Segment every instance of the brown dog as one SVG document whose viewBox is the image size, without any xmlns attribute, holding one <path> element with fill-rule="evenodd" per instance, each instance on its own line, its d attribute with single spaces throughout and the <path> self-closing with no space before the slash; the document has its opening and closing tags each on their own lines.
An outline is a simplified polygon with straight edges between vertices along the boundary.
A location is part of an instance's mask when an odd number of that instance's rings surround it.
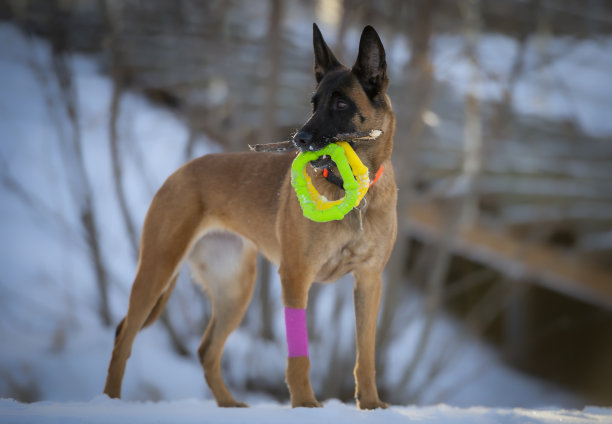
<svg viewBox="0 0 612 424">
<path fill-rule="evenodd" d="M 191 161 L 172 174 L 155 195 L 144 222 L 138 267 L 131 293 L 127 315 L 118 326 L 104 392 L 111 397 L 119 397 L 125 366 L 137 333 L 159 317 L 173 289 L 182 261 L 189 260 L 195 277 L 204 287 L 211 300 L 212 314 L 198 352 L 208 384 L 220 406 L 247 406 L 236 401 L 225 385 L 221 373 L 221 358 L 226 339 L 241 321 L 254 290 L 257 251 L 279 266 L 284 306 L 289 309 L 302 310 L 306 309 L 309 289 L 313 281 L 331 282 L 348 273 L 353 273 L 355 281 L 354 298 L 356 319 L 357 355 L 355 371 L 357 405 L 362 410 L 387 406 L 379 400 L 375 380 L 375 337 L 383 271 L 396 237 L 396 210 L 397 190 L 390 158 L 396 121 L 386 91 L 388 83 L 384 48 L 375 30 L 368 25 L 362 33 L 357 61 L 351 70 L 339 63 L 314 24 L 313 35 L 317 89 L 313 99 L 313 115 L 294 137 L 294 143 L 300 150 L 317 150 L 327 145 L 335 134 L 381 129 L 383 133 L 377 140 L 353 142 L 354 149 L 370 173 L 371 180 L 380 175 L 360 205 L 341 220 L 320 223 L 305 219 L 290 181 L 290 167 L 296 153 L 244 153 L 208 155 Z M 289 357 L 286 372 L 292 406 L 320 406 L 314 396 L 309 377 L 310 360 L 306 354 Z M 328 159 L 320 158 L 307 170 L 319 192 L 329 199 L 341 198 L 344 192 L 329 178 L 323 178 L 322 167 L 337 176 L 337 170 Z"/>
</svg>

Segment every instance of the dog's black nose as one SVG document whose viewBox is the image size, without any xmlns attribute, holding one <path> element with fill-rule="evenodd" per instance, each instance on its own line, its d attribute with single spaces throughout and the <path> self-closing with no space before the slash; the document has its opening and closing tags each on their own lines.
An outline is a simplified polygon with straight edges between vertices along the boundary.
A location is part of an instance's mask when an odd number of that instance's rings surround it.
<svg viewBox="0 0 612 424">
<path fill-rule="evenodd" d="M 293 139 L 295 145 L 299 148 L 303 149 L 307 148 L 310 144 L 312 140 L 312 136 L 313 135 L 308 132 L 302 130 L 295 134 L 295 135 Z"/>
</svg>

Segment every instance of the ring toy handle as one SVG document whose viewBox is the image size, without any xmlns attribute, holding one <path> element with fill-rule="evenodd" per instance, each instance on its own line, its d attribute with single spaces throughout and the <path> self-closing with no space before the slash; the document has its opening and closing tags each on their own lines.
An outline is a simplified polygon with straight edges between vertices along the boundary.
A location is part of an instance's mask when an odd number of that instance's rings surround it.
<svg viewBox="0 0 612 424">
<path fill-rule="evenodd" d="M 369 187 L 368 169 L 364 165 L 348 143 L 340 141 L 336 143 L 331 143 L 322 149 L 314 152 L 304 152 L 298 155 L 292 163 L 291 172 L 291 183 L 295 191 L 303 212 L 304 216 L 316 222 L 326 222 L 334 220 L 342 220 L 347 213 L 359 204 L 367 192 Z M 306 171 L 306 164 L 324 155 L 329 155 L 336 164 L 342 178 L 345 196 L 339 200 L 331 201 L 318 193 Z"/>
</svg>

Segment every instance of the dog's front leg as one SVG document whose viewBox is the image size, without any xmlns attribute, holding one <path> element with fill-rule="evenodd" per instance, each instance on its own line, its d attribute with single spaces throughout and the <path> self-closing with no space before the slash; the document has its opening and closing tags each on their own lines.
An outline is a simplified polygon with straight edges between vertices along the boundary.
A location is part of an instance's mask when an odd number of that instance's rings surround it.
<svg viewBox="0 0 612 424">
<path fill-rule="evenodd" d="M 378 270 L 361 269 L 354 273 L 355 280 L 354 295 L 356 322 L 356 336 L 357 346 L 356 365 L 354 371 L 356 385 L 355 394 L 357 406 L 361 409 L 385 408 L 389 405 L 380 400 L 378 395 L 375 378 L 375 348 L 376 326 L 382 287 L 382 272 Z"/>
<path fill-rule="evenodd" d="M 285 308 L 285 319 L 287 335 L 288 355 L 286 374 L 286 379 L 289 389 L 292 407 L 319 407 L 323 406 L 316 400 L 311 384 L 309 374 L 310 364 L 308 353 L 308 338 L 306 324 L 306 312 L 308 293 L 311 282 L 294 269 L 290 272 L 284 272 L 282 265 L 280 272 L 283 290 L 283 300 Z"/>
</svg>

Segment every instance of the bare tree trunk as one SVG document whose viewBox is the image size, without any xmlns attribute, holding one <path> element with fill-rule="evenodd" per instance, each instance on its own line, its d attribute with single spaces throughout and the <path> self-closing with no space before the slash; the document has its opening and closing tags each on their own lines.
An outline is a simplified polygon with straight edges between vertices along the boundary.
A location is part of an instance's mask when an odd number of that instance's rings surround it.
<svg viewBox="0 0 612 424">
<path fill-rule="evenodd" d="M 110 48 L 111 68 L 111 75 L 113 83 L 113 88 L 110 107 L 109 130 L 109 139 L 113 177 L 113 183 L 123 220 L 134 257 L 138 258 L 138 240 L 137 231 L 132 221 L 127 201 L 122 182 L 122 168 L 120 156 L 119 139 L 117 126 L 120 113 L 120 109 L 121 97 L 124 91 L 125 83 L 125 77 L 122 67 L 122 54 L 119 46 L 118 33 L 118 27 L 120 24 L 120 17 L 118 11 L 111 6 L 108 0 L 104 0 L 103 4 L 101 5 L 104 9 L 106 19 L 110 34 L 109 44 Z"/>
<path fill-rule="evenodd" d="M 480 74 L 478 68 L 478 60 L 476 51 L 479 37 L 480 25 L 480 0 L 467 0 L 464 10 L 466 25 L 467 53 L 471 63 L 472 73 L 469 91 L 467 95 L 465 111 L 464 144 L 464 157 L 462 172 L 466 180 L 467 191 L 461 213 L 462 227 L 471 227 L 478 218 L 477 181 L 482 168 L 482 123 L 479 98 L 477 93 L 480 80 Z"/>
<path fill-rule="evenodd" d="M 464 158 L 461 178 L 465 179 L 467 190 L 461 198 L 450 202 L 445 214 L 447 225 L 442 237 L 439 242 L 430 273 L 426 285 L 426 307 L 425 322 L 415 349 L 415 353 L 405 370 L 400 385 L 408 385 L 416 368 L 420 363 L 425 354 L 444 295 L 443 289 L 452 256 L 452 247 L 461 228 L 471 226 L 477 218 L 478 211 L 477 204 L 476 181 L 481 170 L 482 154 L 482 141 L 481 118 L 478 98 L 476 92 L 479 81 L 479 72 L 477 66 L 476 50 L 480 25 L 480 7 L 479 0 L 467 0 L 464 4 L 464 13 L 466 24 L 466 35 L 468 43 L 468 52 L 472 65 L 472 80 L 470 90 L 467 96 L 465 107 L 466 115 L 464 131 Z"/>
<path fill-rule="evenodd" d="M 431 66 L 430 60 L 429 49 L 432 32 L 432 24 L 434 12 L 438 6 L 438 0 L 416 0 L 415 6 L 416 10 L 416 16 L 415 23 L 412 29 L 411 44 L 411 55 L 410 66 L 414 69 L 425 69 Z"/>
<path fill-rule="evenodd" d="M 113 183 L 117 197 L 121 213 L 134 257 L 138 256 L 139 243 L 137 231 L 132 220 L 122 182 L 122 168 L 119 151 L 119 140 L 117 128 L 118 119 L 120 114 L 120 103 L 123 90 L 123 86 L 122 77 L 119 71 L 115 71 L 113 81 L 113 91 L 111 99 L 110 111 L 109 128 L 111 159 L 113 174 Z"/>
<path fill-rule="evenodd" d="M 138 232 L 131 217 L 123 184 L 119 140 L 117 125 L 120 114 L 120 103 L 126 84 L 126 78 L 119 41 L 119 35 L 120 15 L 118 10 L 112 7 L 122 7 L 118 4 L 112 6 L 108 0 L 104 0 L 102 6 L 110 31 L 110 54 L 112 62 L 112 69 L 113 89 L 110 108 L 109 130 L 111 158 L 113 173 L 113 183 L 134 259 L 138 261 L 139 249 L 139 239 Z M 160 320 L 166 329 L 172 341 L 175 351 L 182 356 L 189 356 L 189 351 L 171 322 L 166 309 L 161 316 Z"/>
<path fill-rule="evenodd" d="M 187 161 L 193 158 L 194 152 L 196 146 L 197 136 L 196 131 L 191 122 L 188 122 L 188 128 L 189 134 L 184 153 L 184 157 L 185 161 Z"/>
<path fill-rule="evenodd" d="M 527 43 L 529 36 L 535 29 L 535 24 L 529 20 L 526 22 L 521 22 L 517 31 L 518 50 L 509 75 L 502 101 L 497 106 L 492 119 L 491 129 L 492 135 L 491 137 L 492 141 L 500 140 L 509 134 L 513 120 L 513 103 L 515 95 L 516 84 L 519 78 L 522 74 L 525 66 L 525 55 L 527 48 Z M 541 14 L 540 0 L 529 0 L 530 7 L 536 17 Z"/>
<path fill-rule="evenodd" d="M 267 79 L 265 83 L 266 99 L 264 106 L 261 135 L 263 143 L 274 140 L 277 132 L 276 113 L 278 102 L 278 88 L 282 64 L 282 48 L 281 27 L 283 16 L 283 0 L 270 0 L 269 5 L 268 50 L 266 62 L 268 69 Z M 258 281 L 261 309 L 261 335 L 264 339 L 273 340 L 273 314 L 270 306 L 270 288 L 271 264 L 264 258 L 260 256 L 258 267 Z"/>
<path fill-rule="evenodd" d="M 397 241 L 386 269 L 387 279 L 377 339 L 377 368 L 379 373 L 384 373 L 386 351 L 392 338 L 393 326 L 393 317 L 400 300 L 401 284 L 405 277 L 406 261 L 409 255 L 409 223 L 407 217 L 408 210 L 412 200 L 415 175 L 417 153 L 422 135 L 425 128 L 423 115 L 431 106 L 433 83 L 433 70 L 429 55 L 429 44 L 433 30 L 432 21 L 437 4 L 437 0 L 431 1 L 422 0 L 419 4 L 417 20 L 421 22 L 417 30 L 412 32 L 412 41 L 413 49 L 419 48 L 419 58 L 410 62 L 406 71 L 407 78 L 405 87 L 405 91 L 411 96 L 414 105 L 409 130 L 408 142 L 395 143 L 396 157 L 409 158 L 411 163 L 403 163 L 395 172 L 400 194 L 398 201 L 398 230 Z"/>
<path fill-rule="evenodd" d="M 80 128 L 76 94 L 70 66 L 64 52 L 53 50 L 52 66 L 60 91 L 61 99 L 69 121 L 70 129 L 69 139 L 63 140 L 63 155 L 72 194 L 79 208 L 81 224 L 85 233 L 85 237 L 96 278 L 96 282 L 100 296 L 99 313 L 104 326 L 110 326 L 112 322 L 108 299 L 108 274 L 102 256 L 96 216 L 94 211 L 91 187 L 85 165 L 82 148 L 82 138 Z"/>
<path fill-rule="evenodd" d="M 410 361 L 406 367 L 400 381 L 400 387 L 404 387 L 408 385 L 416 369 L 420 364 L 428 345 L 439 310 L 443 296 L 443 288 L 446 278 L 452 255 L 452 247 L 460 227 L 461 221 L 461 204 L 458 211 L 454 208 L 447 212 L 447 226 L 442 238 L 437 247 L 429 276 L 426 285 L 426 298 L 425 321 L 415 348 L 415 351 Z"/>
</svg>

